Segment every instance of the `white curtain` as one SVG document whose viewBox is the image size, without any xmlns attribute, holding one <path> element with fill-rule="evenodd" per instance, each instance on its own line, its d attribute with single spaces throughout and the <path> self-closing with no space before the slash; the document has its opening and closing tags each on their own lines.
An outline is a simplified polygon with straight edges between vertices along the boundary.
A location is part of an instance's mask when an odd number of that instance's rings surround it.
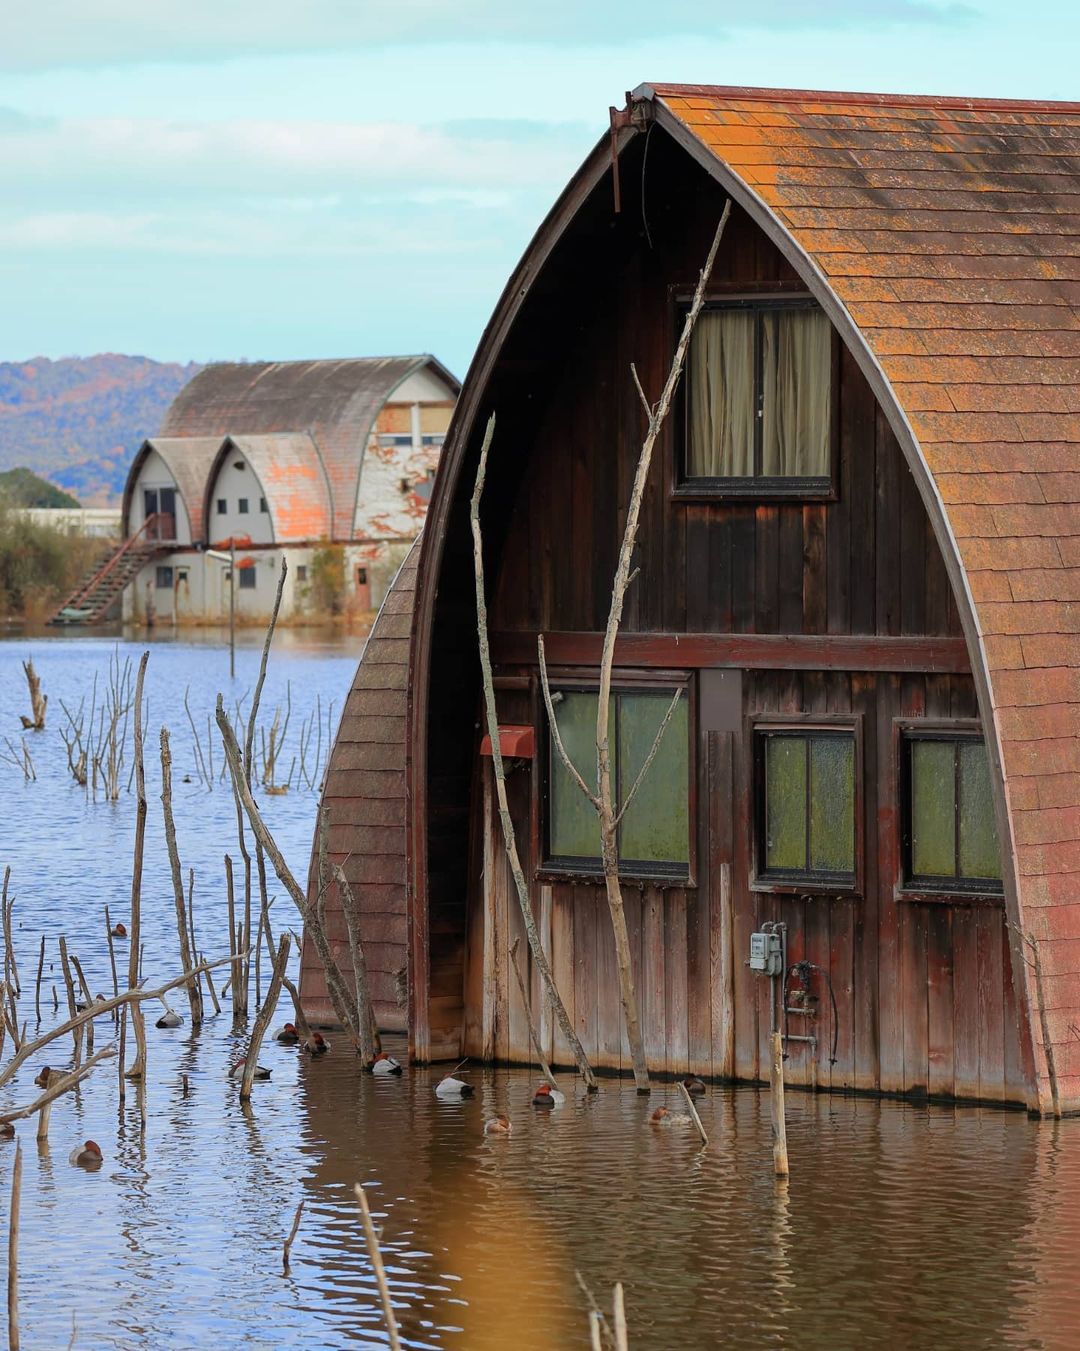
<svg viewBox="0 0 1080 1351">
<path fill-rule="evenodd" d="M 818 310 L 766 312 L 763 316 L 763 416 L 762 473 L 766 476 L 789 477 L 829 476 L 829 464 L 831 388 L 831 329 L 827 317 Z"/>
<path fill-rule="evenodd" d="M 747 311 L 719 310 L 701 312 L 696 325 L 689 354 L 689 411 L 686 473 L 688 477 L 742 477 L 754 474 L 754 315 Z"/>
</svg>

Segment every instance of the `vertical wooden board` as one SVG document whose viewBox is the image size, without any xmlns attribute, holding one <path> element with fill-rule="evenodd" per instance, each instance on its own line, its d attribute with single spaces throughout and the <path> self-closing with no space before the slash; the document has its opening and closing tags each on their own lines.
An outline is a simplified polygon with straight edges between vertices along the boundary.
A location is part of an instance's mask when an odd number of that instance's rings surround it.
<svg viewBox="0 0 1080 1351">
<path fill-rule="evenodd" d="M 685 590 L 685 622 L 689 632 L 704 632 L 711 630 L 710 599 L 710 588 L 712 581 L 712 568 L 710 558 L 713 513 L 707 506 L 689 505 L 685 508 L 685 571 L 675 579 L 678 586 Z"/>
<path fill-rule="evenodd" d="M 729 507 L 719 511 L 715 508 L 708 508 L 709 529 L 708 584 L 708 618 L 704 627 L 706 631 L 722 633 L 731 631 L 733 626 L 733 578 L 734 570 L 732 554 L 732 512 Z M 692 564 L 688 562 L 687 587 L 696 588 L 701 586 L 701 577 L 694 573 Z"/>
<path fill-rule="evenodd" d="M 897 471 L 900 489 L 899 495 L 900 535 L 903 560 L 899 578 L 900 596 L 900 632 L 907 634 L 926 633 L 926 584 L 927 556 L 930 534 L 925 509 L 913 477 L 905 462 L 901 458 Z M 901 457 L 899 446 L 890 438 L 888 453 Z"/>
<path fill-rule="evenodd" d="M 678 1075 L 685 1075 L 688 1058 L 687 926 L 686 891 L 673 889 L 664 893 L 665 915 L 665 987 L 667 1010 L 666 1026 L 667 1058 L 669 1072 Z"/>
<path fill-rule="evenodd" d="M 1004 981 L 1002 932 L 1004 925 L 1004 912 L 994 906 L 984 905 L 977 908 L 978 991 L 980 1016 L 979 1034 L 979 1073 L 980 1097 L 984 1100 L 1003 1102 L 1005 1096 L 1004 1035 Z"/>
<path fill-rule="evenodd" d="M 596 910 L 596 974 L 598 1065 L 616 1071 L 621 1070 L 622 1027 L 623 1021 L 615 943 L 610 915 L 603 894 L 598 894 Z"/>
<path fill-rule="evenodd" d="M 833 1021 L 834 1015 L 828 991 L 822 989 L 819 1020 L 821 1044 L 820 1057 L 822 1065 L 821 1082 L 839 1090 L 856 1086 L 855 1042 L 856 1019 L 854 993 L 855 974 L 854 953 L 856 915 L 863 905 L 859 898 L 837 898 L 829 903 L 829 939 L 828 970 L 836 1003 L 836 1030 L 834 1051 Z M 835 1063 L 829 1063 L 835 1054 Z"/>
<path fill-rule="evenodd" d="M 642 947 L 643 937 L 643 915 L 645 904 L 645 891 L 650 888 L 624 888 L 624 901 L 632 968 L 632 978 L 637 1000 L 639 1021 L 641 1022 L 643 1043 L 645 1038 L 643 997 L 644 981 L 644 967 Z M 632 1073 L 633 1061 L 624 1017 L 620 1019 L 620 1049 L 622 1073 Z M 648 1065 L 648 1053 L 646 1048 L 646 1061 Z"/>
<path fill-rule="evenodd" d="M 782 916 L 787 926 L 787 969 L 807 960 L 822 968 L 810 973 L 810 995 L 818 1001 L 812 1004 L 815 1016 L 788 1015 L 787 1032 L 796 1036 L 816 1035 L 820 1040 L 828 997 L 822 971 L 828 971 L 827 934 L 829 901 L 825 897 L 812 896 L 808 898 L 786 896 L 781 904 Z M 809 1043 L 793 1042 L 786 1046 L 788 1057 L 784 1071 L 790 1083 L 816 1086 L 819 1078 L 820 1045 L 816 1053 Z M 793 977 L 788 983 L 788 1002 L 791 1007 L 798 1007 L 798 1002 L 791 1002 L 791 992 L 799 987 L 800 982 Z M 767 1045 L 771 1027 L 763 1017 L 760 1023 L 763 1041 Z M 826 935 L 823 952 L 819 931 L 824 921 Z M 782 1006 L 778 1016 L 783 1019 Z"/>
<path fill-rule="evenodd" d="M 734 951 L 735 1039 L 736 1077 L 755 1080 L 760 1078 L 758 1047 L 758 979 L 746 964 L 749 956 L 750 934 L 758 928 L 759 909 L 758 894 L 750 889 L 749 821 L 752 809 L 749 760 L 752 749 L 741 737 L 733 741 L 733 799 L 735 804 L 733 845 L 732 894 Z M 754 673 L 744 682 L 744 697 L 749 708 L 758 707 L 750 702 L 758 674 Z"/>
<path fill-rule="evenodd" d="M 514 885 L 500 836 L 495 852 L 494 888 L 495 950 L 494 1046 L 496 1058 L 504 1063 L 509 1059 L 510 1051 L 509 995 L 512 976 L 509 967 L 509 946 L 512 941 L 511 930 L 510 893 Z"/>
<path fill-rule="evenodd" d="M 904 907 L 893 895 L 897 874 L 896 832 L 897 828 L 896 793 L 893 761 L 892 720 L 900 711 L 900 678 L 894 675 L 878 676 L 876 718 L 867 718 L 865 742 L 867 765 L 875 764 L 875 784 L 867 783 L 868 802 L 876 802 L 876 812 L 869 813 L 866 852 L 867 877 L 877 870 L 876 896 L 878 904 L 877 981 L 879 1087 L 886 1092 L 904 1091 L 904 1014 L 900 936 L 900 915 Z M 867 933 L 866 941 L 872 945 L 874 935 Z"/>
<path fill-rule="evenodd" d="M 920 1096 L 927 1092 L 929 1048 L 927 981 L 927 925 L 926 906 L 913 903 L 905 903 L 900 906 L 900 955 L 903 1007 L 904 1092 Z"/>
<path fill-rule="evenodd" d="M 850 590 L 848 602 L 850 633 L 869 634 L 878 631 L 875 609 L 877 587 L 875 575 L 876 565 L 875 535 L 876 401 L 854 358 L 845 347 L 841 357 L 841 385 L 844 392 L 844 420 L 850 430 L 850 448 L 845 458 L 849 480 L 846 486 L 850 548 Z"/>
<path fill-rule="evenodd" d="M 731 611 L 731 626 L 734 632 L 754 632 L 756 627 L 755 593 L 757 585 L 756 562 L 757 555 L 756 540 L 757 521 L 753 507 L 741 505 L 730 509 Z"/>
<path fill-rule="evenodd" d="M 528 1022 L 517 978 L 507 949 L 508 1058 L 515 1063 L 534 1063 L 535 1053 L 529 1033 Z M 527 991 L 530 983 L 530 952 L 524 924 L 515 889 L 509 899 L 508 910 L 508 939 L 510 946 L 518 939 L 517 962 Z M 511 876 L 508 882 L 513 889 L 513 881 Z"/>
<path fill-rule="evenodd" d="M 796 633 L 803 631 L 803 600 L 805 580 L 805 558 L 802 508 L 793 506 L 779 507 L 777 576 L 778 580 L 777 626 L 779 632 Z"/>
<path fill-rule="evenodd" d="M 952 906 L 937 905 L 927 908 L 928 1090 L 931 1095 L 951 1097 L 955 1090 L 955 1041 L 954 1020 Z"/>
<path fill-rule="evenodd" d="M 530 995 L 534 1017 L 537 1023 L 539 1037 L 545 1058 L 550 1062 L 553 1055 L 553 1016 L 545 985 L 538 966 L 532 962 L 532 986 Z M 539 889 L 540 905 L 538 928 L 542 947 L 550 967 L 552 962 L 553 922 L 553 888 L 549 885 L 541 885 Z"/>
<path fill-rule="evenodd" d="M 830 512 L 836 509 L 820 504 L 808 504 L 802 508 L 803 558 L 802 583 L 802 631 L 808 633 L 822 633 L 827 631 L 829 593 L 827 571 L 827 524 Z"/>
<path fill-rule="evenodd" d="M 968 905 L 953 906 L 952 931 L 954 1073 L 954 1093 L 957 1098 L 974 1099 L 979 1096 L 979 1049 L 981 1016 L 979 1002 L 978 975 L 978 924 L 976 908 Z"/>
<path fill-rule="evenodd" d="M 552 971 L 554 980 L 572 1025 L 575 1021 L 574 938 L 574 902 L 573 889 L 564 883 L 552 888 Z M 563 1065 L 574 1064 L 573 1052 L 554 1018 L 553 1055 L 555 1063 Z"/>
<path fill-rule="evenodd" d="M 755 508 L 755 627 L 757 632 L 770 633 L 778 631 L 779 613 L 779 542 L 780 508 L 768 504 Z"/>
<path fill-rule="evenodd" d="M 1027 1102 L 1028 1076 L 1023 1047 L 1024 1024 L 1018 1003 L 1013 975 L 1010 936 L 1007 926 L 1002 924 L 1003 996 L 1004 1075 L 1006 1098 L 1012 1102 Z"/>
<path fill-rule="evenodd" d="M 686 890 L 687 937 L 688 1071 L 699 1075 L 710 1073 L 712 1059 L 710 1005 L 710 911 L 708 891 L 699 887 Z"/>
<path fill-rule="evenodd" d="M 593 1064 L 598 1063 L 597 1013 L 598 1001 L 597 927 L 598 907 L 605 904 L 596 887 L 582 884 L 573 886 L 574 902 L 574 980 L 575 1028 L 587 1056 Z"/>
<path fill-rule="evenodd" d="M 666 1034 L 667 1011 L 665 981 L 665 950 L 664 895 L 658 888 L 650 887 L 644 893 L 642 923 L 642 953 L 643 985 L 642 1012 L 646 1053 L 651 1072 L 662 1074 L 668 1072 Z"/>
<path fill-rule="evenodd" d="M 854 462 L 864 449 L 858 443 L 849 393 L 853 380 L 865 383 L 846 348 L 840 362 L 840 500 L 827 507 L 826 561 L 827 587 L 827 632 L 844 633 L 859 631 L 851 624 L 851 591 L 853 580 L 851 561 L 852 478 Z M 856 574 L 855 583 L 864 586 L 864 579 Z"/>
<path fill-rule="evenodd" d="M 733 802 L 732 767 L 732 732 L 710 732 L 707 737 L 707 832 L 710 951 L 710 1001 L 713 1074 L 733 1078 L 735 1069 L 734 1048 L 735 1014 L 734 981 L 734 940 L 732 884 Z"/>
<path fill-rule="evenodd" d="M 902 557 L 899 506 L 901 461 L 897 445 L 883 411 L 878 406 L 875 410 L 875 428 L 877 451 L 876 494 L 874 526 L 875 556 L 875 611 L 876 633 L 892 635 L 900 633 L 900 578 Z"/>
</svg>

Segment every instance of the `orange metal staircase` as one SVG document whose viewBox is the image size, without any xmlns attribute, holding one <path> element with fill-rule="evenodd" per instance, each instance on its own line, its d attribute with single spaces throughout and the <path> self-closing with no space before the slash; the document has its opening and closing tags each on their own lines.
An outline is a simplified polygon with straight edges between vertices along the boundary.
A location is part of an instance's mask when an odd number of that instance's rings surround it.
<svg viewBox="0 0 1080 1351">
<path fill-rule="evenodd" d="M 102 621 L 128 584 L 147 563 L 160 554 L 173 551 L 174 542 L 164 542 L 164 527 L 173 535 L 173 516 L 159 513 L 147 518 L 142 527 L 81 580 L 79 585 L 51 617 L 48 624 L 62 626 L 91 625 Z"/>
</svg>

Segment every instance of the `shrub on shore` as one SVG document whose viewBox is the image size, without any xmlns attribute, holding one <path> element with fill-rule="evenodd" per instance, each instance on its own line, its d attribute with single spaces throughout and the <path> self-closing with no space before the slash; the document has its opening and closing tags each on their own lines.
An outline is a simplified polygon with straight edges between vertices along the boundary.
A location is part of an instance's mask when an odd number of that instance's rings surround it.
<svg viewBox="0 0 1080 1351">
<path fill-rule="evenodd" d="M 102 541 L 33 522 L 14 506 L 5 495 L 0 494 L 0 620 L 41 618 L 51 606 L 61 602 L 102 553 Z"/>
</svg>

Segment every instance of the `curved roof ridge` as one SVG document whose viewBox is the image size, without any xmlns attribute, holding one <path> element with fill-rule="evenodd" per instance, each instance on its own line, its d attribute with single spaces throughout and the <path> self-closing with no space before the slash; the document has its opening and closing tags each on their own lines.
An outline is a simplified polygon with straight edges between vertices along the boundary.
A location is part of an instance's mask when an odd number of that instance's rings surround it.
<svg viewBox="0 0 1080 1351">
<path fill-rule="evenodd" d="M 964 96 L 879 93 L 867 91 L 846 91 L 695 84 L 643 83 L 632 91 L 632 99 L 647 99 L 653 97 L 713 97 L 766 102 L 790 102 L 801 104 L 821 102 L 884 107 L 928 107 L 980 111 L 1074 112 L 1080 114 L 1080 102 L 1031 100 Z"/>
</svg>

